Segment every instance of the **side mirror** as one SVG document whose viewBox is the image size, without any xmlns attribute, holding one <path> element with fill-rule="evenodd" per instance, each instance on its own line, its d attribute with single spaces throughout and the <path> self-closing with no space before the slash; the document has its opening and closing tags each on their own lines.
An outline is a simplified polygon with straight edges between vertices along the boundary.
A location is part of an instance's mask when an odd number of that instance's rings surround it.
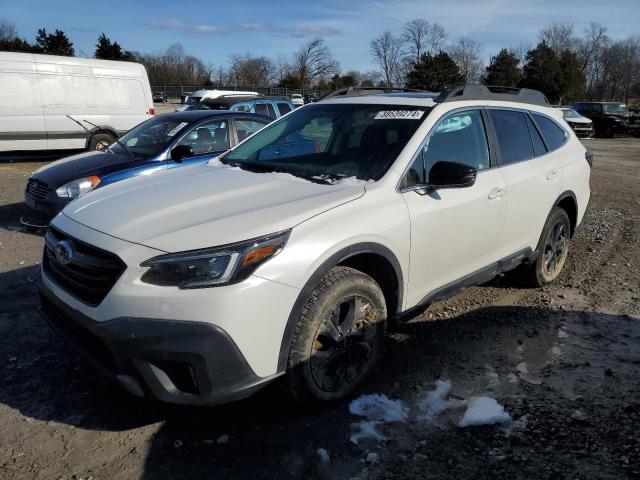
<svg viewBox="0 0 640 480">
<path fill-rule="evenodd" d="M 477 171 L 475 167 L 455 162 L 443 161 L 439 161 L 434 164 L 429 173 L 429 186 L 433 189 L 458 188 L 470 187 L 474 185 L 477 175 Z"/>
<path fill-rule="evenodd" d="M 171 150 L 170 155 L 171 159 L 177 162 L 181 162 L 183 158 L 190 157 L 194 156 L 194 151 L 192 147 L 188 145 L 179 145 Z"/>
</svg>

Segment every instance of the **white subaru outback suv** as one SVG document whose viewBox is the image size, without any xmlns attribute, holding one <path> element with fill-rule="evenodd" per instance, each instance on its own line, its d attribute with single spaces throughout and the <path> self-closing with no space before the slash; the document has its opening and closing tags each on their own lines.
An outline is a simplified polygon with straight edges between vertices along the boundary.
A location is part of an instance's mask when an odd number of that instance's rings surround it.
<svg viewBox="0 0 640 480">
<path fill-rule="evenodd" d="M 556 280 L 568 255 L 569 239 L 579 227 L 588 203 L 591 158 L 561 116 L 538 91 L 457 86 L 440 94 L 400 93 L 339 98 L 308 105 L 288 114 L 209 163 L 122 181 L 88 194 L 69 204 L 53 221 L 47 234 L 39 284 L 44 318 L 104 372 L 133 394 L 184 404 L 217 404 L 244 397 L 279 377 L 298 401 L 332 401 L 350 394 L 372 368 L 380 355 L 388 323 L 417 315 L 431 303 L 517 266 L 533 285 L 543 286 Z"/>
</svg>

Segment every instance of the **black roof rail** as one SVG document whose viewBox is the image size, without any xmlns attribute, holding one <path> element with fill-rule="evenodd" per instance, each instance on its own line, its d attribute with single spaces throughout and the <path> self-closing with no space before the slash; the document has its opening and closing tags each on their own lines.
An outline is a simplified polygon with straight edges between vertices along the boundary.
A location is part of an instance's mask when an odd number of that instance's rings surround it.
<svg viewBox="0 0 640 480">
<path fill-rule="evenodd" d="M 542 92 L 530 89 L 500 86 L 490 86 L 478 84 L 460 84 L 451 86 L 442 91 L 434 101 L 438 103 L 472 100 L 495 100 L 524 103 L 546 106 L 550 106 L 550 102 Z"/>
<path fill-rule="evenodd" d="M 396 87 L 354 87 L 346 87 L 334 90 L 320 97 L 319 101 L 337 97 L 351 97 L 399 92 L 420 92 L 431 93 L 424 90 Z"/>
</svg>

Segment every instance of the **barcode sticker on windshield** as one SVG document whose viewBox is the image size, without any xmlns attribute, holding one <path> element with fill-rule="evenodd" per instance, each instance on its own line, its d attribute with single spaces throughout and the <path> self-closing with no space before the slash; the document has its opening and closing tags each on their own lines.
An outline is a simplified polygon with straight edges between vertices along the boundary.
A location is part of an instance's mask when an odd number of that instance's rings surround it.
<svg viewBox="0 0 640 480">
<path fill-rule="evenodd" d="M 182 122 L 179 124 L 167 133 L 167 136 L 170 137 L 174 136 L 175 134 L 185 126 L 189 123 L 187 122 Z"/>
<path fill-rule="evenodd" d="M 422 118 L 424 111 L 418 110 L 390 110 L 388 111 L 380 111 L 376 114 L 374 118 L 375 120 L 390 119 L 404 119 L 417 120 Z"/>
</svg>

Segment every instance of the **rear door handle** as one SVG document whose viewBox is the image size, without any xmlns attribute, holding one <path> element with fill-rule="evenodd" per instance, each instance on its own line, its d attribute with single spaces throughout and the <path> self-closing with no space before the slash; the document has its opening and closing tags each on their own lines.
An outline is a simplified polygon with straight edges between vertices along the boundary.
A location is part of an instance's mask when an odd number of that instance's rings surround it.
<svg viewBox="0 0 640 480">
<path fill-rule="evenodd" d="M 501 187 L 497 187 L 497 188 L 492 189 L 488 195 L 489 200 L 490 199 L 498 199 L 503 197 L 505 193 L 505 189 Z"/>
<path fill-rule="evenodd" d="M 549 172 L 548 171 L 546 178 L 548 180 L 552 180 L 557 179 L 559 175 L 558 170 L 553 170 Z"/>
</svg>

